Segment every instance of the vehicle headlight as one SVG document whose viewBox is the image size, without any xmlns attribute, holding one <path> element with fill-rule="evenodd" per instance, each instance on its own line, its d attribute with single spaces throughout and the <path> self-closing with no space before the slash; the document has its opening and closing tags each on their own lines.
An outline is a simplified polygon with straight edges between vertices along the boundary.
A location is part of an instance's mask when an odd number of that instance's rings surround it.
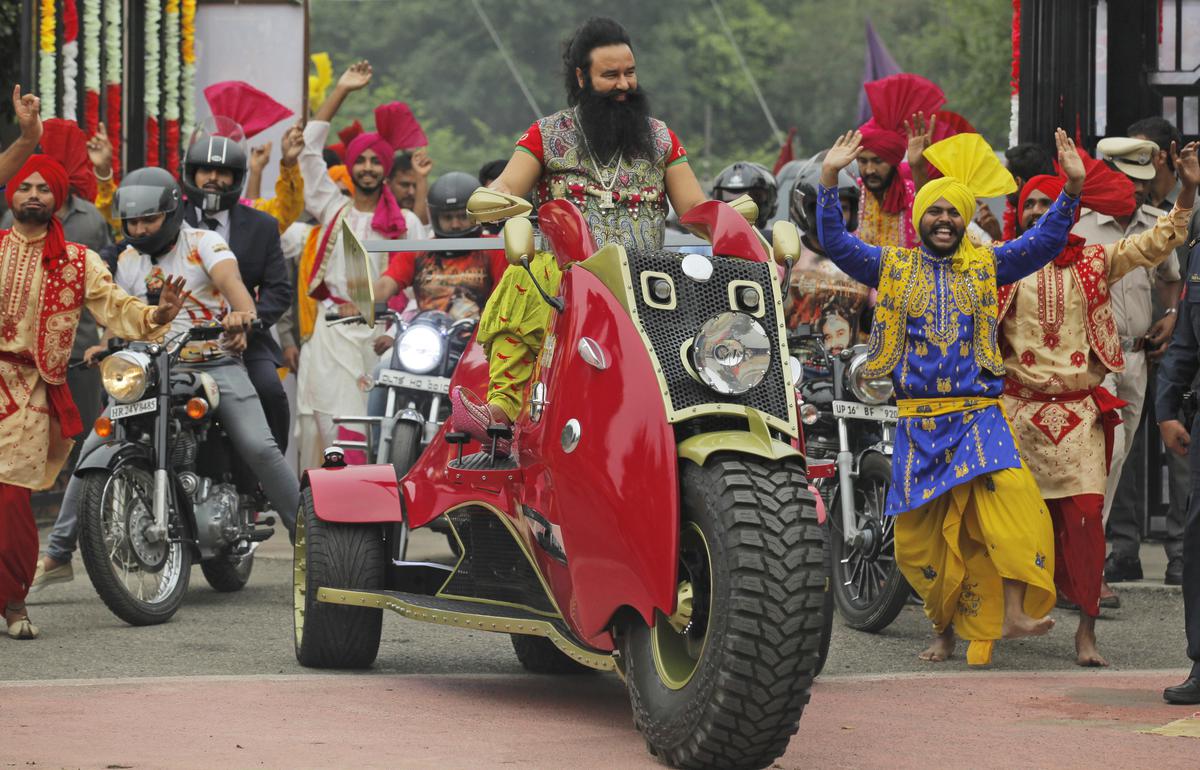
<svg viewBox="0 0 1200 770">
<path fill-rule="evenodd" d="M 869 405 L 879 405 L 887 402 L 893 397 L 894 387 L 891 378 L 870 378 L 865 375 L 865 370 L 868 358 L 867 353 L 862 353 L 852 360 L 847 372 L 847 377 L 851 391 L 862 402 Z"/>
<path fill-rule="evenodd" d="M 705 322 L 695 337 L 691 350 L 691 362 L 696 373 L 703 382 L 718 393 L 735 395 L 747 392 L 763 379 L 769 367 L 772 354 L 772 346 L 765 330 L 753 317 L 745 313 L 729 311 L 718 314 Z"/>
<path fill-rule="evenodd" d="M 397 341 L 395 350 L 401 365 L 406 371 L 417 374 L 425 374 L 436 368 L 443 358 L 444 339 L 442 334 L 431 326 L 423 325 L 413 325 L 401 334 Z"/>
<path fill-rule="evenodd" d="M 140 399 L 147 390 L 151 360 L 146 354 L 135 351 L 120 351 L 105 358 L 101 363 L 101 381 L 107 393 L 120 403 L 129 403 Z"/>
</svg>

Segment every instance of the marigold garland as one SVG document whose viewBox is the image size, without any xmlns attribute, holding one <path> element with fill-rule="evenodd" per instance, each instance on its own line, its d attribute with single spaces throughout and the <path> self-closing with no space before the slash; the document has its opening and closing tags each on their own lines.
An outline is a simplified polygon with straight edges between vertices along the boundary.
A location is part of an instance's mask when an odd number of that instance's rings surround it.
<svg viewBox="0 0 1200 770">
<path fill-rule="evenodd" d="M 196 0 L 181 0 L 181 55 L 183 63 L 182 82 L 182 133 L 190 135 L 195 122 L 195 76 L 196 72 L 195 33 Z"/>
<path fill-rule="evenodd" d="M 113 148 L 113 166 L 114 182 L 120 173 L 121 141 L 122 61 L 121 35 L 122 15 L 122 0 L 104 0 L 105 95 L 106 99 L 105 122 L 110 142 Z"/>
<path fill-rule="evenodd" d="M 180 112 L 179 97 L 181 72 L 180 67 L 180 0 L 166 0 L 164 12 L 164 67 L 165 75 L 164 84 L 165 156 L 166 169 L 174 175 L 178 176 L 180 156 Z"/>
<path fill-rule="evenodd" d="M 99 100 L 101 76 L 100 21 L 101 7 L 100 0 L 83 0 L 82 13 L 83 59 L 83 74 L 85 94 L 84 119 L 84 128 L 89 137 L 96 132 L 99 121 Z"/>
<path fill-rule="evenodd" d="M 62 101 L 62 118 L 76 121 L 78 96 L 77 88 L 78 68 L 78 44 L 79 22 L 76 0 L 63 0 L 63 34 L 62 61 L 63 84 Z"/>
<path fill-rule="evenodd" d="M 145 161 L 147 166 L 160 166 L 160 160 L 159 140 L 160 142 L 159 121 L 161 103 L 161 89 L 160 85 L 161 69 L 161 44 L 160 37 L 162 9 L 159 0 L 145 0 L 144 39 L 145 66 L 144 71 L 144 105 L 146 117 L 146 132 Z"/>
<path fill-rule="evenodd" d="M 56 100 L 56 79 L 57 73 L 55 64 L 56 42 L 56 7 L 55 0 L 41 0 L 40 9 L 38 83 L 39 95 L 43 117 L 55 117 Z"/>
</svg>

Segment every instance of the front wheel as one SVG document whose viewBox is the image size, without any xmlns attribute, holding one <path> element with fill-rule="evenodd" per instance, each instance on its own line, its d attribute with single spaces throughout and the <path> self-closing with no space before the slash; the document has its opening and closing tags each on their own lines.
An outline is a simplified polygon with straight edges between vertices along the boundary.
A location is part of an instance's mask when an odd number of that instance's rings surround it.
<svg viewBox="0 0 1200 770">
<path fill-rule="evenodd" d="M 675 767 L 764 768 L 783 753 L 800 720 L 817 665 L 824 611 L 822 538 L 814 501 L 801 467 L 793 462 L 770 462 L 734 455 L 715 455 L 702 467 L 686 462 L 681 472 L 682 510 L 676 607 L 669 617 L 658 612 L 651 627 L 637 619 L 618 628 L 620 650 L 636 724 L 653 753 Z"/>
<path fill-rule="evenodd" d="M 311 489 L 305 488 L 301 494 L 301 505 L 297 516 L 294 555 L 293 577 L 295 655 L 300 664 L 309 667 L 332 668 L 367 668 L 374 662 L 380 645 L 382 628 L 382 609 L 319 603 L 316 596 L 320 587 L 327 587 L 366 591 L 378 590 L 384 587 L 385 548 L 379 527 L 368 525 L 349 525 L 324 522 L 316 517 Z"/>
<path fill-rule="evenodd" d="M 127 463 L 109 472 L 90 472 L 82 478 L 80 521 L 80 549 L 90 580 L 106 606 L 120 619 L 134 626 L 161 624 L 171 619 L 182 603 L 189 583 L 192 553 L 177 536 L 152 541 L 149 535 L 153 523 L 154 476 L 149 469 Z"/>
<path fill-rule="evenodd" d="M 895 518 L 884 514 L 886 498 L 892 475 L 891 462 L 878 452 L 863 456 L 854 486 L 854 506 L 860 535 L 854 543 L 847 543 L 842 530 L 840 491 L 836 492 L 830 507 L 833 598 L 847 626 L 858 630 L 877 633 L 892 623 L 903 608 L 911 591 L 895 559 Z"/>
</svg>

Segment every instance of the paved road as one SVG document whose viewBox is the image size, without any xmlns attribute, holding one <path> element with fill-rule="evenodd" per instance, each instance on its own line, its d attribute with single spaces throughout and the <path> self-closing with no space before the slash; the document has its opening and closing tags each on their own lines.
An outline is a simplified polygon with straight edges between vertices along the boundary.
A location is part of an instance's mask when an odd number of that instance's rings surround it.
<svg viewBox="0 0 1200 770">
<path fill-rule="evenodd" d="M 44 630 L 44 639 L 30 643 L 0 642 L 0 755 L 0 767 L 385 767 L 561 767 L 567 755 L 576 767 L 652 767 L 631 724 L 627 698 L 616 676 L 536 677 L 522 672 L 505 636 L 469 632 L 386 617 L 379 661 L 367 674 L 317 674 L 298 666 L 291 651 L 290 562 L 284 542 L 265 546 L 247 590 L 233 596 L 213 593 L 196 569 L 186 603 L 172 623 L 150 628 L 129 628 L 106 611 L 78 564 L 76 581 L 35 594 L 31 612 Z M 1115 666 L 1108 672 L 1081 671 L 1072 663 L 1073 616 L 1056 610 L 1059 626 L 1049 639 L 1001 644 L 991 672 L 968 672 L 962 656 L 935 668 L 914 659 L 928 628 L 918 607 L 908 607 L 887 632 L 872 637 L 837 627 L 825 676 L 818 682 L 799 737 L 777 767 L 929 766 L 929 745 L 981 752 L 946 760 L 964 766 L 1095 767 L 1102 757 L 1125 766 L 1194 767 L 1200 740 L 1136 734 L 1192 713 L 1161 704 L 1156 691 L 1183 677 L 1182 609 L 1177 591 L 1144 588 L 1125 592 L 1125 608 L 1108 612 L 1099 627 L 1104 650 Z M 170 738 L 154 737 L 166 724 Z"/>
</svg>

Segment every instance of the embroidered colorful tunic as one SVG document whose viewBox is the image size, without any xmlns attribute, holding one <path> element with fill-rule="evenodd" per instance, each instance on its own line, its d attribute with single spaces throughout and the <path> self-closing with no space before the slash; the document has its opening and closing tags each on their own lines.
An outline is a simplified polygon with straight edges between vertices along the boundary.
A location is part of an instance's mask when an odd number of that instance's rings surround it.
<svg viewBox="0 0 1200 770">
<path fill-rule="evenodd" d="M 899 169 L 891 184 L 904 184 L 904 197 L 905 205 L 902 211 L 892 213 L 884 210 L 883 203 L 859 179 L 860 202 L 860 216 L 856 235 L 866 243 L 878 246 L 894 246 L 911 248 L 917 245 L 918 239 L 912 223 L 912 208 L 915 196 L 915 186 L 912 179 L 902 174 Z"/>
<path fill-rule="evenodd" d="M 911 510 L 980 475 L 1022 465 L 1015 441 L 1001 408 L 995 403 L 977 409 L 978 401 L 998 399 L 1002 393 L 1004 368 L 996 342 L 997 305 L 995 285 L 1016 282 L 1056 257 L 1066 241 L 1078 200 L 1063 193 L 1039 223 L 1013 242 L 978 249 L 983 258 L 964 271 L 954 269 L 950 257 L 937 257 L 922 247 L 911 249 L 871 246 L 845 231 L 837 190 L 821 187 L 818 192 L 819 234 L 824 251 L 846 274 L 879 291 L 869 350 L 872 358 L 868 368 L 892 379 L 899 399 L 964 399 L 963 409 L 946 413 L 933 409 L 926 415 L 900 418 L 894 454 L 894 476 L 884 511 L 890 516 Z"/>
<path fill-rule="evenodd" d="M 611 241 L 644 249 L 660 249 L 664 240 L 667 205 L 665 179 L 667 167 L 688 161 L 686 151 L 672 131 L 660 120 L 650 119 L 655 151 L 653 158 L 627 158 L 622 155 L 609 159 L 594 159 L 573 110 L 565 109 L 536 121 L 518 141 L 517 148 L 529 153 L 542 164 L 543 173 L 534 191 L 534 208 L 549 200 L 564 198 L 573 202 L 583 213 L 598 247 Z"/>
</svg>

